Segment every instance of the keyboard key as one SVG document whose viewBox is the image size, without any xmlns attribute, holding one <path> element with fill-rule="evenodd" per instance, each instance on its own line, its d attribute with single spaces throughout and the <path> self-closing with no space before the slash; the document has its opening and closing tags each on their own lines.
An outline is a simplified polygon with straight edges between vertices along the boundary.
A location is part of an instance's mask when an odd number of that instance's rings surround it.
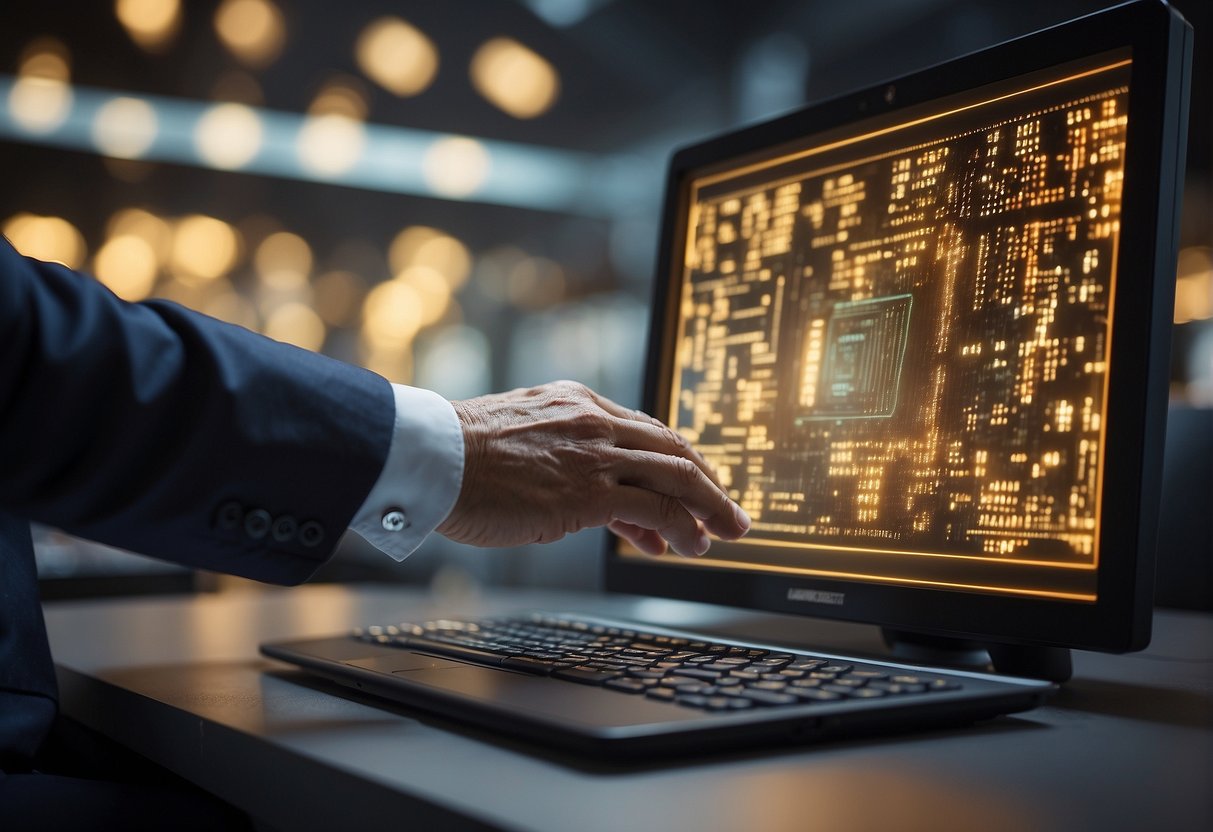
<svg viewBox="0 0 1213 832">
<path fill-rule="evenodd" d="M 639 642 L 635 642 L 630 645 L 630 649 L 651 653 L 658 653 L 664 655 L 674 652 L 673 650 L 655 643 Z"/>
<path fill-rule="evenodd" d="M 784 693 L 762 690 L 744 689 L 740 695 L 744 698 L 757 704 L 773 706 L 793 704 L 798 701 L 797 697 Z"/>
<path fill-rule="evenodd" d="M 665 677 L 666 673 L 665 669 L 629 668 L 627 671 L 628 676 L 643 679 L 652 679 L 657 680 Z"/>
<path fill-rule="evenodd" d="M 718 711 L 729 710 L 752 707 L 752 703 L 749 700 L 737 698 L 720 696 L 709 696 L 706 701 L 705 705 L 706 709 L 713 711 Z"/>
<path fill-rule="evenodd" d="M 668 677 L 660 682 L 661 686 L 673 688 L 682 693 L 700 693 L 705 688 L 709 686 L 703 682 L 683 677 Z"/>
<path fill-rule="evenodd" d="M 856 689 L 841 685 L 831 683 L 823 685 L 820 690 L 827 692 L 834 693 L 844 697 L 848 697 L 852 695 Z"/>
<path fill-rule="evenodd" d="M 502 666 L 509 669 L 518 670 L 547 676 L 555 670 L 568 668 L 574 666 L 570 663 L 543 660 L 522 656 L 508 657 L 502 661 Z"/>
<path fill-rule="evenodd" d="M 714 682 L 723 674 L 719 671 L 714 671 L 705 669 L 689 667 L 684 667 L 672 670 L 671 672 L 676 675 Z"/>
<path fill-rule="evenodd" d="M 827 663 L 820 659 L 802 659 L 796 660 L 788 664 L 785 669 L 790 670 L 801 670 L 808 671 L 813 670 Z"/>
<path fill-rule="evenodd" d="M 552 675 L 557 678 L 592 685 L 603 685 L 607 680 L 620 677 L 622 673 L 618 671 L 608 670 L 602 670 L 578 666 L 554 671 Z"/>
<path fill-rule="evenodd" d="M 731 677 L 744 681 L 755 681 L 759 680 L 762 674 L 756 671 L 744 670 L 734 670 L 729 673 Z"/>
<path fill-rule="evenodd" d="M 639 680 L 623 677 L 619 678 L 609 679 L 604 682 L 604 687 L 629 693 L 645 693 L 649 687 Z"/>
<path fill-rule="evenodd" d="M 655 663 L 651 660 L 628 657 L 616 656 L 609 660 L 610 664 L 620 665 L 628 667 L 638 667 L 645 668 L 650 667 Z"/>
<path fill-rule="evenodd" d="M 848 664 L 829 664 L 817 668 L 818 672 L 839 674 L 851 671 L 853 666 Z"/>
<path fill-rule="evenodd" d="M 853 670 L 848 675 L 849 677 L 856 678 L 862 678 L 870 680 L 882 680 L 888 678 L 886 673 L 873 670 Z"/>
<path fill-rule="evenodd" d="M 709 662 L 698 666 L 706 670 L 710 670 L 722 673 L 727 673 L 734 670 L 744 669 L 744 666 L 722 663 L 724 662 Z"/>
<path fill-rule="evenodd" d="M 851 690 L 850 696 L 857 699 L 872 698 L 876 698 L 886 696 L 886 692 L 877 688 L 864 687 L 862 688 L 855 688 Z"/>
<path fill-rule="evenodd" d="M 927 686 L 928 690 L 933 691 L 959 690 L 962 686 L 958 682 L 946 679 L 932 679 Z"/>
<path fill-rule="evenodd" d="M 583 667 L 588 667 L 601 670 L 607 670 L 622 671 L 626 669 L 626 665 L 599 661 L 591 661 L 580 665 Z"/>
<path fill-rule="evenodd" d="M 677 692 L 672 688 L 662 687 L 653 687 L 647 690 L 645 696 L 662 701 L 674 701 Z"/>
<path fill-rule="evenodd" d="M 783 691 L 787 686 L 787 682 L 783 681 L 754 681 L 745 686 L 751 690 Z"/>
<path fill-rule="evenodd" d="M 845 697 L 835 693 L 816 688 L 788 687 L 788 693 L 799 700 L 824 702 L 839 701 Z"/>
<path fill-rule="evenodd" d="M 832 685 L 851 688 L 858 688 L 863 686 L 867 683 L 867 679 L 859 678 L 842 677 L 833 680 Z"/>
<path fill-rule="evenodd" d="M 873 682 L 868 685 L 869 688 L 879 689 L 891 694 L 903 694 L 920 693 L 926 691 L 926 686 L 921 684 L 904 684 L 892 682 Z"/>
</svg>

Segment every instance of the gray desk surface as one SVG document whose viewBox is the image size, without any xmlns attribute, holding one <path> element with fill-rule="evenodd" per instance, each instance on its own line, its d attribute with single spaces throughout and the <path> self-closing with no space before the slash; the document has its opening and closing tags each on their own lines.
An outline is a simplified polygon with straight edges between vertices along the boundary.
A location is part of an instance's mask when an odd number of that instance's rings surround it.
<svg viewBox="0 0 1213 832">
<path fill-rule="evenodd" d="M 48 605 L 47 616 L 66 713 L 233 802 L 277 829 L 498 828 L 521 830 L 845 830 L 1213 830 L 1213 616 L 1170 612 L 1157 615 L 1153 645 L 1146 653 L 1128 656 L 1075 654 L 1076 677 L 1049 707 L 965 729 L 781 750 L 721 754 L 646 765 L 607 765 L 543 750 L 402 708 L 378 707 L 257 657 L 260 640 L 337 633 L 353 625 L 454 613 L 493 613 L 523 609 L 582 610 L 778 643 L 807 643 L 879 654 L 875 629 L 767 616 L 681 603 L 560 593 L 503 593 L 436 606 L 424 592 L 397 589 L 318 586 L 171 600 L 68 602 Z"/>
</svg>

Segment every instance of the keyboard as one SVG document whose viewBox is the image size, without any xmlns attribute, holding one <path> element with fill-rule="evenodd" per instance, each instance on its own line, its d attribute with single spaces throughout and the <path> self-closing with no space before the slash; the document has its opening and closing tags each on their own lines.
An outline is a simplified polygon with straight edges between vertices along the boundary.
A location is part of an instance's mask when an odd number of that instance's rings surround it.
<svg viewBox="0 0 1213 832">
<path fill-rule="evenodd" d="M 596 686 L 625 695 L 642 696 L 708 712 L 723 712 L 842 701 L 931 696 L 940 692 L 961 690 L 964 684 L 955 678 L 923 672 L 901 670 L 877 663 L 652 632 L 559 615 L 539 613 L 524 616 L 431 621 L 370 626 L 353 631 L 352 639 L 548 677 L 563 682 Z"/>
</svg>

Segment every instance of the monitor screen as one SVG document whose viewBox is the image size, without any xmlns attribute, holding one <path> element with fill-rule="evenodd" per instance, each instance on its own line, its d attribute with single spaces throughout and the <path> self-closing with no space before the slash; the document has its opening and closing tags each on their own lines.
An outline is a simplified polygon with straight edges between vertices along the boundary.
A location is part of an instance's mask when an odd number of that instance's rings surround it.
<svg viewBox="0 0 1213 832">
<path fill-rule="evenodd" d="M 1191 27 L 1164 2 L 1132 2 L 682 148 L 670 159 L 643 404 L 698 447 L 754 521 L 750 534 L 736 542 L 717 541 L 703 558 L 647 557 L 618 539 L 608 542 L 604 585 L 610 590 L 878 624 L 894 641 L 907 634 L 1045 655 L 1052 648 L 1140 650 L 1149 640 L 1175 267 L 1192 48 Z"/>
<path fill-rule="evenodd" d="M 686 172 L 680 198 L 680 236 L 673 241 L 671 337 L 666 340 L 658 414 L 697 446 L 754 521 L 749 536 L 687 563 L 698 570 L 738 569 L 1090 603 L 1097 599 L 1110 361 L 1132 59 L 1125 48 L 906 109 Z"/>
</svg>

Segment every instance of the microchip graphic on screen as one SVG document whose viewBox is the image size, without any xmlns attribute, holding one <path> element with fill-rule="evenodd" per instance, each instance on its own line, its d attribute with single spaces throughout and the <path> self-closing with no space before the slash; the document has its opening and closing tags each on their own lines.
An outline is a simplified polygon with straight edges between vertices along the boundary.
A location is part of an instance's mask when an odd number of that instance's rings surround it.
<svg viewBox="0 0 1213 832">
<path fill-rule="evenodd" d="M 685 235 L 675 267 L 677 317 L 670 355 L 668 422 L 695 443 L 754 521 L 751 533 L 735 546 L 717 547 L 703 567 L 737 565 L 857 579 L 1093 601 L 1098 554 L 1107 390 L 1131 61 L 1122 53 L 1015 80 L 971 93 L 691 172 L 684 193 Z"/>
<path fill-rule="evenodd" d="M 802 373 L 802 401 L 805 419 L 859 418 L 892 416 L 897 404 L 902 364 L 904 358 L 912 296 L 908 294 L 836 304 L 825 328 L 812 322 L 806 342 Z M 825 329 L 824 341 L 819 332 Z"/>
</svg>

